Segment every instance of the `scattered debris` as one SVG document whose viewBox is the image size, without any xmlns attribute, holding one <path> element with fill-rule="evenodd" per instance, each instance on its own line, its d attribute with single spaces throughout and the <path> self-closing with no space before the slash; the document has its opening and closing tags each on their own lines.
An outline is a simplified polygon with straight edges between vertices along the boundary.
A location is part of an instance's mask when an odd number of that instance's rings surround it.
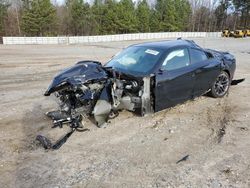
<svg viewBox="0 0 250 188">
<path fill-rule="evenodd" d="M 44 149 L 48 149 L 52 148 L 52 144 L 50 140 L 44 136 L 40 135 L 37 135 L 36 140 L 37 140 L 41 143 L 44 148 Z"/>
<path fill-rule="evenodd" d="M 173 131 L 175 130 L 169 129 L 169 133 L 171 133 L 171 134 L 175 132 Z"/>
<path fill-rule="evenodd" d="M 226 130 L 226 126 L 224 124 L 223 127 L 220 128 L 218 132 L 218 136 L 217 134 L 218 138 L 218 143 L 221 143 L 223 137 L 226 133 L 225 128 Z"/>
<path fill-rule="evenodd" d="M 240 127 L 238 128 L 242 131 L 248 131 L 248 128 L 246 127 Z"/>
<path fill-rule="evenodd" d="M 179 163 L 185 161 L 189 158 L 189 155 L 184 156 L 182 159 L 181 159 L 176 162 L 177 165 Z"/>
<path fill-rule="evenodd" d="M 37 140 L 41 143 L 45 150 L 46 149 L 51 149 L 55 150 L 60 148 L 67 140 L 73 133 L 75 131 L 77 131 L 77 129 L 70 129 L 72 130 L 68 132 L 68 133 L 63 136 L 53 144 L 52 143 L 49 139 L 44 136 L 40 135 L 37 136 L 36 139 Z M 81 130 L 81 132 L 85 131 L 89 131 L 89 129 L 83 129 L 85 130 Z"/>
<path fill-rule="evenodd" d="M 232 169 L 229 167 L 224 170 L 222 172 L 226 174 L 231 174 L 232 173 Z"/>
<path fill-rule="evenodd" d="M 157 122 L 150 128 L 154 129 L 158 129 L 158 125 Z"/>
<path fill-rule="evenodd" d="M 150 128 L 154 129 L 158 129 L 160 125 L 164 124 L 163 119 L 163 118 L 160 119 L 154 122 L 153 126 Z"/>
<path fill-rule="evenodd" d="M 232 80 L 231 85 L 237 85 L 242 82 L 245 81 L 245 78 L 242 79 Z"/>
</svg>

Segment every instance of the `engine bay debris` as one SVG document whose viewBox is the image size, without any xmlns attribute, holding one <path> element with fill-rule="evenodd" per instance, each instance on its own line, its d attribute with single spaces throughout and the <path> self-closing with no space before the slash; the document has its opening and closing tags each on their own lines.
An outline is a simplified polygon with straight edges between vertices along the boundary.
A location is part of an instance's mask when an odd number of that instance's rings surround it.
<svg viewBox="0 0 250 188">
<path fill-rule="evenodd" d="M 44 94 L 46 96 L 54 95 L 58 101 L 59 107 L 58 111 L 47 112 L 46 115 L 52 120 L 53 124 L 52 129 L 57 127 L 62 128 L 64 124 L 67 124 L 72 130 L 60 139 L 54 144 L 46 137 L 39 135 L 37 136 L 37 140 L 42 143 L 43 147 L 46 149 L 58 149 L 71 135 L 75 131 L 86 131 L 82 122 L 84 118 L 88 118 L 94 121 L 98 127 L 102 127 L 106 125 L 107 121 L 118 116 L 120 110 L 127 110 L 144 115 L 148 114 L 152 112 L 151 105 L 151 95 L 150 91 L 151 85 L 151 77 L 136 77 L 116 71 L 109 67 L 102 66 L 100 62 L 92 61 L 82 61 L 56 75 L 52 82 Z"/>
</svg>

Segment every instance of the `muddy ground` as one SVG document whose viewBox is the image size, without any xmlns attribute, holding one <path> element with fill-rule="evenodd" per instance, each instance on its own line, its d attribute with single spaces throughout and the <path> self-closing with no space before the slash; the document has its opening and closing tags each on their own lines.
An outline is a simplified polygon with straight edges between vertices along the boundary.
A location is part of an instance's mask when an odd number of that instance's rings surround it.
<svg viewBox="0 0 250 188">
<path fill-rule="evenodd" d="M 34 140 L 37 134 L 44 134 L 55 140 L 68 129 L 50 129 L 51 121 L 45 117 L 44 113 L 56 107 L 56 103 L 50 98 L 45 98 L 43 94 L 54 75 L 62 69 L 74 64 L 77 60 L 93 59 L 105 62 L 114 54 L 136 41 L 88 44 L 82 45 L 31 45 L 27 46 L 19 45 L 0 46 L 0 187 L 21 187 L 25 188 L 36 187 L 165 187 L 250 187 L 250 67 L 250 39 L 211 39 L 193 39 L 202 46 L 229 51 L 235 55 L 237 59 L 236 79 L 247 78 L 244 82 L 236 86 L 232 86 L 228 96 L 221 99 L 215 99 L 204 96 L 158 113 L 144 117 L 139 117 L 124 111 L 105 128 L 98 128 L 90 122 L 85 122 L 90 132 L 76 133 L 58 151 L 46 151 Z M 177 163 L 175 162 L 188 155 L 187 160 Z"/>
</svg>

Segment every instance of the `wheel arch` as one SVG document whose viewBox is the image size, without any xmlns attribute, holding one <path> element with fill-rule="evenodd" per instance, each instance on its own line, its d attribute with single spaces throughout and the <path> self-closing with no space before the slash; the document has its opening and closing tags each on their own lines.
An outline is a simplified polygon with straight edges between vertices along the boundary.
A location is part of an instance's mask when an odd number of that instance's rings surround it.
<svg viewBox="0 0 250 188">
<path fill-rule="evenodd" d="M 222 71 L 226 72 L 228 75 L 230 79 L 231 82 L 231 75 L 229 70 L 227 69 L 223 69 Z"/>
</svg>

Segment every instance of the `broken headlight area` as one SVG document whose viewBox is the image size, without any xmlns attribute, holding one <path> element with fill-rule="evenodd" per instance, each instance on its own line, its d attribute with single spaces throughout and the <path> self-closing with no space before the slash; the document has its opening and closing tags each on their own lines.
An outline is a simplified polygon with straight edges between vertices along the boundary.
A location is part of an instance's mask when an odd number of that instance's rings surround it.
<svg viewBox="0 0 250 188">
<path fill-rule="evenodd" d="M 54 94 L 58 100 L 59 108 L 57 111 L 48 112 L 47 116 L 51 118 L 53 122 L 52 128 L 61 127 L 66 123 L 71 129 L 71 131 L 85 131 L 84 126 L 82 123 L 84 118 L 89 118 L 93 120 L 99 128 L 107 123 L 108 119 L 115 118 L 120 110 L 127 110 L 144 115 L 152 111 L 151 96 L 150 90 L 151 86 L 151 77 L 135 77 L 118 72 L 110 68 L 103 67 L 99 62 L 89 61 L 83 61 L 63 71 L 56 76 L 45 93 L 45 97 Z M 46 149 L 58 149 L 62 144 L 53 144 L 46 138 L 40 135 L 37 138 Z M 73 133 L 66 133 L 66 140 Z M 66 141 L 56 141 L 63 144 Z"/>
</svg>

